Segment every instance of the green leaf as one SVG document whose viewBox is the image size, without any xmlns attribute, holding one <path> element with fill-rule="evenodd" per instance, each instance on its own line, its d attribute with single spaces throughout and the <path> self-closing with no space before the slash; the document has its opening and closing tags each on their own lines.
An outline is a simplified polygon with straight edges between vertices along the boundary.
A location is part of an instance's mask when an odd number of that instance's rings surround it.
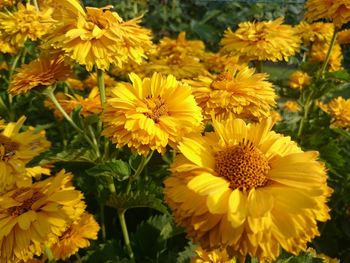
<svg viewBox="0 0 350 263">
<path fill-rule="evenodd" d="M 197 255 L 196 254 L 195 251 L 197 247 L 198 246 L 194 244 L 190 241 L 189 240 L 188 244 L 183 251 L 178 253 L 177 261 L 175 262 L 180 263 L 189 263 L 191 259 L 192 258 Z"/>
<path fill-rule="evenodd" d="M 135 171 L 136 171 L 142 159 L 142 156 L 137 154 L 134 154 L 130 156 L 129 160 L 129 164 L 132 170 Z"/>
<path fill-rule="evenodd" d="M 68 149 L 48 157 L 47 159 L 49 163 L 50 162 L 54 161 L 57 162 L 89 162 L 94 163 L 97 158 L 95 152 L 89 149 L 85 148 L 80 148 L 82 149 Z M 45 163 L 45 161 L 42 162 Z"/>
<path fill-rule="evenodd" d="M 168 214 L 168 212 L 167 207 L 163 204 L 163 200 L 157 197 L 154 194 L 142 192 L 138 192 L 134 193 L 129 193 L 128 195 L 124 194 L 118 194 L 110 196 L 109 200 L 107 201 L 107 205 L 114 208 L 119 209 L 127 209 L 141 207 L 146 207 L 154 209 L 164 214 Z"/>
<path fill-rule="evenodd" d="M 99 164 L 93 167 L 86 171 L 89 175 L 98 176 L 96 175 L 111 176 L 115 178 L 119 181 L 123 181 L 129 178 L 130 174 L 131 174 L 131 170 L 128 164 L 125 162 L 121 160 L 115 160 L 110 162 Z"/>
<path fill-rule="evenodd" d="M 350 81 L 350 74 L 345 70 L 338 70 L 340 71 L 328 72 L 326 74 L 326 78 L 334 78 L 339 80 Z"/>
</svg>

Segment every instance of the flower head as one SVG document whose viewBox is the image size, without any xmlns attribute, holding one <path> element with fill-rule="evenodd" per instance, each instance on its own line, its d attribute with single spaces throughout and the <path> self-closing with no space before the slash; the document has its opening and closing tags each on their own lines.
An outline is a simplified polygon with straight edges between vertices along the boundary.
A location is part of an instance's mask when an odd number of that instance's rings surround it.
<svg viewBox="0 0 350 263">
<path fill-rule="evenodd" d="M 323 62 L 326 58 L 329 47 L 329 43 L 314 43 L 311 50 L 311 53 L 309 54 L 311 63 L 316 63 Z M 336 71 L 341 69 L 342 67 L 343 54 L 340 46 L 337 42 L 333 47 L 330 56 L 328 64 L 328 67 L 330 71 Z"/>
<path fill-rule="evenodd" d="M 196 252 L 196 256 L 195 257 L 191 259 L 191 263 L 236 263 L 236 261 L 234 258 L 230 258 L 225 249 L 217 249 L 209 251 L 204 250 L 200 247 L 198 247 L 195 252 Z"/>
<path fill-rule="evenodd" d="M 309 44 L 313 42 L 325 42 L 330 43 L 334 31 L 334 27 L 333 23 L 322 23 L 324 22 L 309 23 L 302 21 L 296 28 L 297 31 L 304 43 Z"/>
<path fill-rule="evenodd" d="M 13 77 L 9 88 L 9 92 L 13 95 L 17 95 L 28 92 L 32 89 L 37 87 L 48 86 L 52 85 L 61 80 L 64 80 L 71 76 L 72 71 L 69 65 L 65 65 L 64 58 L 60 54 L 56 54 L 52 55 L 45 54 L 33 61 L 28 64 L 22 65 L 21 67 Z"/>
<path fill-rule="evenodd" d="M 0 262 L 18 262 L 21 260 L 25 261 L 41 254 L 44 245 L 50 246 L 57 241 L 59 236 L 66 230 L 69 225 L 80 217 L 85 208 L 85 204 L 82 200 L 83 196 L 79 191 L 75 190 L 71 183 L 72 175 L 61 170 L 55 177 L 51 177 L 43 181 L 36 183 L 29 187 L 16 188 L 0 197 Z"/>
<path fill-rule="evenodd" d="M 301 90 L 310 85 L 311 81 L 311 77 L 305 72 L 300 71 L 296 71 L 292 73 L 289 79 L 289 86 L 294 89 L 298 89 Z"/>
<path fill-rule="evenodd" d="M 281 248 L 294 254 L 305 249 L 308 242 L 319 233 L 317 229 L 317 221 L 325 221 L 329 219 L 329 209 L 325 203 L 332 191 L 326 184 L 327 179 L 325 166 L 317 160 L 318 152 L 304 152 L 289 138 L 271 131 L 273 123 L 270 119 L 265 119 L 256 124 L 246 124 L 243 120 L 230 118 L 221 122 L 213 121 L 215 132 L 184 138 L 178 148 L 180 152 L 171 168 L 172 175 L 165 180 L 165 198 L 173 212 L 176 222 L 185 228 L 188 235 L 205 249 L 225 248 L 241 259 L 249 255 L 262 261 L 275 259 L 280 253 Z"/>
<path fill-rule="evenodd" d="M 329 102 L 328 104 L 324 104 L 322 103 L 320 104 L 320 108 L 327 113 L 331 115 L 332 118 L 331 123 L 331 127 L 338 128 L 349 128 L 350 126 L 350 99 L 345 99 L 342 97 L 337 97 Z"/>
<path fill-rule="evenodd" d="M 37 11 L 34 6 L 28 4 L 24 5 L 20 3 L 17 5 L 18 10 L 12 13 L 8 11 L 6 12 L 0 12 L 0 32 L 1 38 L 6 39 L 11 46 L 15 46 L 22 47 L 27 38 L 34 41 L 41 38 L 50 31 L 53 27 L 55 21 L 51 17 L 53 9 L 47 9 L 43 11 Z"/>
<path fill-rule="evenodd" d="M 156 150 L 161 153 L 164 153 L 165 147 L 169 144 L 174 147 L 183 135 L 196 129 L 200 128 L 202 119 L 201 110 L 197 105 L 194 98 L 191 94 L 191 88 L 180 83 L 172 76 L 163 77 L 161 74 L 156 73 L 150 78 L 141 79 L 135 74 L 129 74 L 132 84 L 127 83 L 123 83 L 112 90 L 111 95 L 106 104 L 103 119 L 105 126 L 103 133 L 105 136 L 111 138 L 112 142 L 117 144 L 117 148 L 126 145 L 140 154 L 147 154 L 149 150 Z"/>
<path fill-rule="evenodd" d="M 298 52 L 300 47 L 300 38 L 297 34 L 297 30 L 290 26 L 282 24 L 283 22 L 283 18 L 279 18 L 273 21 L 253 22 L 244 22 L 239 24 L 239 28 L 233 33 L 230 29 L 226 30 L 223 38 L 221 41 L 222 51 L 234 55 L 245 56 L 252 60 L 269 60 L 273 61 L 286 60 L 291 56 Z"/>
<path fill-rule="evenodd" d="M 269 116 L 270 109 L 275 105 L 276 94 L 271 83 L 267 81 L 267 75 L 262 73 L 255 73 L 255 69 L 246 67 L 241 70 L 234 70 L 222 73 L 215 78 L 207 77 L 200 77 L 196 80 L 190 81 L 186 81 L 192 86 L 194 95 L 199 105 L 202 108 L 205 119 L 210 119 L 212 114 L 226 118 L 229 114 L 233 114 L 238 117 L 254 119 L 258 119 Z"/>
<path fill-rule="evenodd" d="M 90 239 L 95 240 L 97 239 L 97 234 L 100 228 L 98 224 L 92 215 L 85 212 L 79 219 L 68 227 L 62 234 L 59 238 L 58 242 L 54 244 L 51 248 L 55 259 L 57 260 L 61 259 L 65 259 L 76 253 L 80 248 L 84 248 L 90 246 Z"/>
<path fill-rule="evenodd" d="M 51 144 L 46 140 L 44 132 L 36 132 L 31 128 L 23 132 L 19 132 L 25 120 L 25 117 L 21 117 L 16 123 L 8 123 L 0 134 L 0 192 L 1 194 L 10 190 L 17 186 L 17 187 L 31 185 L 31 176 L 28 176 L 26 170 L 26 164 L 36 156 L 48 149 Z"/>
<path fill-rule="evenodd" d="M 295 101 L 290 100 L 286 101 L 283 105 L 283 108 L 291 112 L 296 112 L 300 111 L 300 107 L 298 103 Z"/>
</svg>

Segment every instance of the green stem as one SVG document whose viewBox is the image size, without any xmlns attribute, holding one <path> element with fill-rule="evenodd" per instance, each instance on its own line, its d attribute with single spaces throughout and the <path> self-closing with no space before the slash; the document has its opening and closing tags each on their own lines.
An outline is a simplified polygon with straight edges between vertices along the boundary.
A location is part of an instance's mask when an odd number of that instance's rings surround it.
<svg viewBox="0 0 350 263">
<path fill-rule="evenodd" d="M 90 124 L 88 127 L 88 131 L 89 130 L 92 140 L 92 144 L 93 143 L 95 147 L 94 147 L 96 152 L 96 156 L 99 158 L 101 157 L 101 153 L 100 152 L 98 142 L 97 142 L 95 134 Z"/>
<path fill-rule="evenodd" d="M 335 29 L 331 40 L 330 45 L 328 49 L 326 57 L 322 66 L 318 77 L 319 79 L 323 78 L 323 76 L 327 66 L 330 59 L 331 53 L 334 46 L 336 42 L 337 30 L 338 29 Z"/>
<path fill-rule="evenodd" d="M 48 86 L 43 92 L 43 94 L 47 96 L 54 104 L 55 106 L 61 113 L 64 117 L 77 132 L 83 135 L 83 136 L 86 140 L 96 151 L 97 152 L 98 150 L 95 145 L 82 129 L 80 129 L 66 112 L 57 100 L 54 94 L 55 87 Z"/>
<path fill-rule="evenodd" d="M 127 194 L 130 192 L 131 188 L 132 182 L 138 178 L 142 172 L 144 168 L 150 160 L 153 154 L 153 151 L 151 151 L 147 157 L 143 156 L 142 157 L 141 162 L 140 162 L 138 167 L 134 174 L 135 175 L 130 176 L 129 179 L 126 191 L 126 195 Z"/>
<path fill-rule="evenodd" d="M 118 209 L 118 215 L 120 223 L 126 248 L 131 262 L 134 263 L 135 263 L 135 260 L 132 248 L 130 242 L 129 236 L 125 220 L 125 214 L 126 210 L 124 209 Z"/>
<path fill-rule="evenodd" d="M 97 80 L 100 93 L 100 97 L 102 110 L 104 107 L 104 106 L 106 99 L 105 90 L 104 75 L 104 71 L 100 69 L 97 69 Z"/>
<path fill-rule="evenodd" d="M 256 61 L 256 72 L 258 73 L 262 73 L 263 71 L 263 61 L 259 60 L 260 61 Z"/>
<path fill-rule="evenodd" d="M 36 11 L 40 12 L 38 11 L 40 11 L 39 6 L 37 0 L 33 0 L 33 3 L 35 7 Z"/>
<path fill-rule="evenodd" d="M 56 260 L 54 259 L 53 254 L 50 248 L 46 245 L 44 247 L 45 256 L 46 255 L 48 259 L 48 263 L 56 263 Z"/>
<path fill-rule="evenodd" d="M 100 221 L 101 229 L 102 239 L 105 243 L 106 239 L 106 235 L 105 220 L 105 206 L 102 204 L 100 204 Z"/>
<path fill-rule="evenodd" d="M 303 104 L 304 112 L 303 116 L 300 121 L 297 136 L 299 139 L 301 143 L 302 140 L 302 135 L 304 124 L 306 121 L 308 117 L 309 110 L 311 106 L 312 102 L 311 100 L 312 94 L 312 92 L 311 91 L 309 95 Z"/>
</svg>

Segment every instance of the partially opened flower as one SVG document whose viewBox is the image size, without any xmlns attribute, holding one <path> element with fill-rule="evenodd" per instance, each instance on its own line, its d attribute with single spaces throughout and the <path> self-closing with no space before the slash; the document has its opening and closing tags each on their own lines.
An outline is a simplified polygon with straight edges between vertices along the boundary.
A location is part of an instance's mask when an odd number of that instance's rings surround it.
<svg viewBox="0 0 350 263">
<path fill-rule="evenodd" d="M 35 88 L 39 87 L 43 87 L 52 85 L 59 81 L 64 80 L 70 77 L 72 73 L 70 66 L 65 64 L 64 57 L 59 54 L 44 54 L 37 59 L 32 61 L 28 64 L 22 65 L 20 69 L 14 75 L 9 88 L 9 93 L 13 95 L 18 95 L 29 91 Z"/>
<path fill-rule="evenodd" d="M 213 120 L 214 132 L 184 138 L 179 146 L 180 153 L 176 157 L 171 169 L 172 175 L 165 180 L 165 197 L 178 224 L 186 229 L 187 235 L 206 249 L 225 248 L 242 260 L 247 256 L 256 257 L 261 261 L 272 261 L 280 254 L 281 248 L 296 255 L 307 248 L 307 243 L 319 234 L 317 227 L 317 221 L 324 222 L 330 218 L 326 202 L 332 190 L 326 184 L 327 178 L 325 165 L 317 160 L 318 153 L 313 151 L 303 152 L 290 138 L 271 131 L 273 124 L 271 119 L 265 119 L 256 124 L 246 124 L 243 120 L 230 118 L 220 122 Z"/>
<path fill-rule="evenodd" d="M 190 263 L 236 263 L 236 262 L 235 258 L 230 257 L 227 252 L 226 249 L 218 249 L 207 251 L 199 247 L 195 250 L 196 256 L 192 258 Z"/>
<path fill-rule="evenodd" d="M 316 42 L 320 43 L 321 42 L 325 42 L 330 43 L 334 31 L 334 27 L 333 23 L 325 23 L 321 22 L 309 23 L 302 21 L 299 25 L 295 26 L 298 33 L 302 39 L 304 43 L 308 45 L 311 43 Z"/>
<path fill-rule="evenodd" d="M 56 260 L 65 259 L 76 253 L 80 248 L 84 248 L 90 246 L 90 240 L 96 240 L 98 232 L 100 228 L 98 224 L 92 215 L 85 212 L 79 219 L 69 226 L 67 230 L 65 230 L 59 238 L 58 242 L 54 244 L 51 248 L 53 255 Z"/>
<path fill-rule="evenodd" d="M 222 51 L 234 55 L 247 57 L 252 60 L 265 60 L 278 61 L 283 60 L 287 61 L 289 57 L 295 55 L 299 50 L 301 40 L 297 30 L 291 26 L 283 24 L 283 18 L 279 18 L 273 21 L 251 22 L 244 22 L 239 24 L 239 28 L 234 32 L 230 29 L 226 30 L 221 41 Z"/>
<path fill-rule="evenodd" d="M 21 132 L 20 130 L 26 118 L 22 117 L 15 123 L 8 123 L 4 129 L 0 134 L 0 193 L 3 193 L 13 189 L 16 185 L 21 186 L 31 184 L 31 178 L 26 175 L 26 164 L 36 156 L 48 149 L 51 144 L 46 140 L 44 132 L 36 132 L 30 128 L 28 130 Z"/>
<path fill-rule="evenodd" d="M 291 112 L 296 112 L 300 111 L 300 107 L 298 103 L 295 101 L 290 100 L 286 101 L 283 105 L 283 108 Z"/>
<path fill-rule="evenodd" d="M 0 262 L 18 262 L 21 260 L 25 261 L 34 257 L 34 255 L 40 256 L 43 250 L 44 245 L 50 246 L 57 241 L 66 228 L 81 216 L 85 208 L 85 204 L 82 199 L 83 197 L 82 193 L 76 190 L 71 185 L 72 175 L 62 170 L 55 176 L 34 184 L 29 187 L 16 188 L 0 197 Z"/>
<path fill-rule="evenodd" d="M 324 43 L 320 42 L 322 43 L 313 43 L 311 51 L 309 55 L 310 56 L 309 60 L 311 63 L 315 63 L 324 62 L 327 56 L 327 55 L 329 48 L 329 43 Z M 340 45 L 337 43 L 335 43 L 331 51 L 327 67 L 331 71 L 337 71 L 341 69 L 342 67 L 343 54 Z"/>
<path fill-rule="evenodd" d="M 326 104 L 320 103 L 320 108 L 327 113 L 331 115 L 332 118 L 331 123 L 331 127 L 340 128 L 349 128 L 350 126 L 350 99 L 345 99 L 342 97 L 337 97 L 332 100 L 328 103 Z"/>
<path fill-rule="evenodd" d="M 12 46 L 22 47 L 27 39 L 33 40 L 34 41 L 41 38 L 46 34 L 52 29 L 55 22 L 51 17 L 53 11 L 52 9 L 48 9 L 41 11 L 37 11 L 34 6 L 28 4 L 24 5 L 20 2 L 17 6 L 18 10 L 13 12 L 5 11 L 7 12 L 0 12 L 0 33 L 2 40 L 6 39 Z"/>
<path fill-rule="evenodd" d="M 271 109 L 275 104 L 276 95 L 272 85 L 267 79 L 267 74 L 261 73 L 255 73 L 255 69 L 246 67 L 240 70 L 233 70 L 220 74 L 216 77 L 200 77 L 192 81 L 186 81 L 193 89 L 193 93 L 199 106 L 202 108 L 204 117 L 209 120 L 213 114 L 224 118 L 233 113 L 236 117 L 247 118 L 255 120 L 269 116 Z"/>
<path fill-rule="evenodd" d="M 126 83 L 122 83 L 111 91 L 111 95 L 106 104 L 103 119 L 105 126 L 103 134 L 111 139 L 119 147 L 126 145 L 140 154 L 147 154 L 149 150 L 156 150 L 160 153 L 164 153 L 165 149 L 168 144 L 174 147 L 184 134 L 200 129 L 202 120 L 201 109 L 197 105 L 195 100 L 191 93 L 190 87 L 180 83 L 171 75 L 164 77 L 160 74 L 154 73 L 152 77 L 141 79 L 135 74 L 129 74 L 132 84 Z"/>
<path fill-rule="evenodd" d="M 289 79 L 289 83 L 288 83 L 291 88 L 296 89 L 302 90 L 303 89 L 309 85 L 310 85 L 311 81 L 311 77 L 305 72 L 301 71 L 296 71 L 292 73 Z"/>
</svg>

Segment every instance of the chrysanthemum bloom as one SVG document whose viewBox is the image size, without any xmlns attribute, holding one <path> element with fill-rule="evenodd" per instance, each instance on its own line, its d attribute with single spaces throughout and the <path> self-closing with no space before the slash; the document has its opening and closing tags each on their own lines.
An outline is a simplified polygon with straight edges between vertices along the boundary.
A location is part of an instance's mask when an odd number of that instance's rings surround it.
<svg viewBox="0 0 350 263">
<path fill-rule="evenodd" d="M 193 258 L 192 258 L 190 263 L 236 263 L 236 261 L 234 258 L 230 258 L 225 249 L 219 250 L 221 249 L 210 250 L 212 251 L 207 251 L 203 249 L 200 247 L 198 247 L 195 252 L 197 255 Z"/>
<path fill-rule="evenodd" d="M 338 128 L 349 128 L 350 126 L 350 99 L 345 99 L 342 97 L 338 97 L 332 100 L 327 104 L 320 103 L 320 108 L 327 113 L 331 115 L 332 119 L 331 123 L 331 127 Z"/>
<path fill-rule="evenodd" d="M 233 113 L 236 117 L 249 118 L 254 120 L 269 116 L 270 110 L 275 104 L 276 95 L 271 82 L 267 82 L 267 74 L 261 73 L 255 73 L 255 69 L 246 67 L 241 70 L 234 70 L 230 72 L 225 72 L 217 76 L 216 79 L 209 77 L 200 77 L 196 80 L 190 81 L 186 81 L 193 89 L 193 93 L 199 106 L 202 108 L 205 119 L 210 119 L 212 114 L 219 116 L 224 118 Z"/>
<path fill-rule="evenodd" d="M 190 87 L 180 83 L 171 75 L 165 77 L 155 72 L 151 78 L 140 79 L 137 75 L 133 73 L 129 75 L 132 84 L 126 83 L 122 83 L 111 91 L 111 97 L 107 101 L 103 117 L 105 128 L 102 134 L 108 137 L 119 147 L 126 145 L 140 154 L 147 154 L 149 150 L 156 150 L 160 153 L 165 153 L 165 148 L 168 144 L 175 148 L 178 141 L 187 133 L 191 132 L 200 128 L 202 119 L 201 110 L 197 105 L 191 91 Z"/>
<path fill-rule="evenodd" d="M 58 242 L 54 244 L 51 248 L 53 255 L 56 260 L 62 259 L 62 260 L 67 258 L 76 253 L 80 248 L 84 248 L 90 246 L 90 240 L 96 240 L 98 232 L 100 228 L 98 224 L 92 215 L 85 212 L 83 215 L 66 230 L 63 233 L 59 238 Z"/>
<path fill-rule="evenodd" d="M 64 39 L 62 45 L 63 50 L 73 59 L 79 63 L 86 66 L 87 70 L 91 71 L 95 64 L 98 69 L 107 70 L 111 64 L 117 64 L 120 68 L 123 62 L 130 60 L 140 63 L 145 55 L 145 50 L 151 47 L 150 35 L 150 31 L 139 26 L 140 18 L 137 18 L 124 22 L 116 12 L 112 12 L 106 9 L 102 9 L 87 7 L 87 14 L 78 13 L 77 21 L 64 35 Z"/>
<path fill-rule="evenodd" d="M 253 22 L 244 22 L 239 24 L 239 28 L 234 32 L 229 29 L 225 31 L 223 39 L 221 41 L 222 51 L 234 55 L 245 56 L 253 60 L 268 60 L 276 62 L 276 61 L 285 60 L 287 61 L 289 57 L 295 55 L 299 50 L 301 40 L 296 29 L 289 25 L 283 25 L 283 18 L 279 18 L 273 21 Z"/>
<path fill-rule="evenodd" d="M 296 89 L 302 90 L 303 89 L 309 85 L 310 85 L 311 81 L 311 77 L 305 72 L 300 71 L 296 71 L 291 74 L 289 79 L 289 83 L 288 83 L 291 88 Z"/>
<path fill-rule="evenodd" d="M 178 148 L 181 152 L 176 157 L 171 169 L 172 175 L 165 180 L 165 198 L 173 212 L 176 222 L 185 228 L 188 236 L 201 245 L 204 249 L 225 248 L 242 260 L 248 255 L 264 260 L 273 260 L 280 254 L 281 248 L 296 255 L 306 248 L 306 244 L 319 234 L 316 222 L 329 220 L 329 209 L 325 203 L 332 191 L 326 184 L 327 177 L 324 164 L 317 161 L 318 153 L 313 151 L 304 152 L 289 138 L 271 131 L 273 124 L 270 118 L 255 124 L 246 124 L 242 119 L 230 119 L 220 122 L 213 120 L 214 132 L 183 139 Z"/>
<path fill-rule="evenodd" d="M 296 101 L 289 100 L 287 101 L 283 104 L 283 108 L 291 112 L 298 112 L 300 110 L 300 106 L 299 105 Z"/>
<path fill-rule="evenodd" d="M 329 43 L 314 43 L 312 46 L 311 52 L 309 55 L 309 62 L 314 63 L 324 62 L 326 58 L 329 47 Z M 342 64 L 343 56 L 342 51 L 340 46 L 337 42 L 333 47 L 331 53 L 328 64 L 328 69 L 331 71 L 337 71 L 341 69 L 342 68 Z"/>
<path fill-rule="evenodd" d="M 27 179 L 25 175 L 26 173 L 25 165 L 36 156 L 48 149 L 50 147 L 50 143 L 46 140 L 44 132 L 36 132 L 32 129 L 29 129 L 23 132 L 19 132 L 25 120 L 25 117 L 21 117 L 16 123 L 9 123 L 0 134 L 0 193 L 3 193 L 12 189 L 16 186 L 20 186 L 24 183 L 26 186 Z"/>
<path fill-rule="evenodd" d="M 27 38 L 34 41 L 41 38 L 46 34 L 52 29 L 55 22 L 51 17 L 53 9 L 47 9 L 43 11 L 37 11 L 34 6 L 28 4 L 24 5 L 19 3 L 17 7 L 18 10 L 12 13 L 8 11 L 4 12 L 0 12 L 0 30 L 2 38 L 4 38 L 13 46 L 22 47 Z"/>
<path fill-rule="evenodd" d="M 84 211 L 85 205 L 82 193 L 76 190 L 71 185 L 72 175 L 61 170 L 55 177 L 51 177 L 43 181 L 36 183 L 29 187 L 17 188 L 7 193 L 0 197 L 0 262 L 17 262 L 21 260 L 25 261 L 41 254 L 44 245 L 50 246 L 58 240 L 59 236 L 66 230 L 69 225 L 80 217 Z"/>
<path fill-rule="evenodd" d="M 313 42 L 325 42 L 330 43 L 334 30 L 334 24 L 332 23 L 325 23 L 321 22 L 311 23 L 310 24 L 304 21 L 303 21 L 298 25 L 296 27 L 297 32 L 300 37 L 301 37 L 303 42 L 308 45 Z"/>
<path fill-rule="evenodd" d="M 7 53 L 14 54 L 18 52 L 19 49 L 16 44 L 16 46 L 11 45 L 8 41 L 7 39 L 2 39 L 3 35 L 2 37 L 1 33 L 0 31 L 0 52 L 3 53 Z"/>
<path fill-rule="evenodd" d="M 308 0 L 306 3 L 306 10 L 305 17 L 310 21 L 314 21 L 325 18 L 327 19 L 331 19 L 336 27 L 340 28 L 344 24 L 350 21 L 350 1 L 346 0 Z"/>
<path fill-rule="evenodd" d="M 57 54 L 50 55 L 46 54 L 33 61 L 28 64 L 22 65 L 20 69 L 14 75 L 9 88 L 9 93 L 13 95 L 17 95 L 28 92 L 34 88 L 39 87 L 48 86 L 52 85 L 61 80 L 64 80 L 71 76 L 72 72 L 70 66 L 65 64 L 63 57 Z"/>
<path fill-rule="evenodd" d="M 345 30 L 338 32 L 337 37 L 337 42 L 340 44 L 350 44 L 350 29 L 345 29 Z"/>
</svg>

